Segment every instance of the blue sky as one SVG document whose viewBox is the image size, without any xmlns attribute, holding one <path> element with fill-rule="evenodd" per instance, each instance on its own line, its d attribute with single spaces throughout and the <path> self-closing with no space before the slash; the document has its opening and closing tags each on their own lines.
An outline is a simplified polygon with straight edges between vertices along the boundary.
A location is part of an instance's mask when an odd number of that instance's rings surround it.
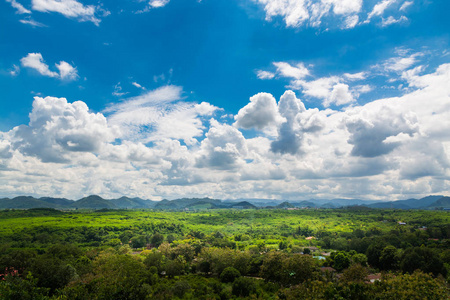
<svg viewBox="0 0 450 300">
<path fill-rule="evenodd" d="M 28 195 L 76 198 L 90 194 L 112 197 L 124 195 L 153 199 L 172 198 L 180 196 L 207 196 L 219 198 L 269 198 L 284 199 L 339 198 L 396 199 L 448 193 L 450 189 L 450 88 L 450 26 L 448 1 L 414 0 L 233 0 L 229 1 L 195 0 L 108 1 L 68 0 L 0 0 L 0 196 Z"/>
</svg>

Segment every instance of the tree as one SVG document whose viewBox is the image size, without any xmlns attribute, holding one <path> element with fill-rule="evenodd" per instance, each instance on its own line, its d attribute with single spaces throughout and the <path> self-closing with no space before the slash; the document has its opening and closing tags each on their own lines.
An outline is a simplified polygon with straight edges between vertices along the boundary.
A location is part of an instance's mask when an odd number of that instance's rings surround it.
<svg viewBox="0 0 450 300">
<path fill-rule="evenodd" d="M 350 263 L 350 258 L 348 254 L 344 252 L 339 252 L 334 256 L 333 261 L 333 266 L 336 270 L 340 271 L 349 267 Z"/>
<path fill-rule="evenodd" d="M 224 269 L 220 276 L 220 280 L 225 283 L 233 282 L 235 279 L 241 276 L 240 272 L 236 269 L 232 267 L 228 267 Z"/>
<path fill-rule="evenodd" d="M 232 287 L 232 294 L 239 297 L 247 297 L 251 295 L 256 293 L 256 284 L 249 278 L 243 277 L 239 277 L 233 282 Z"/>
<path fill-rule="evenodd" d="M 346 283 L 351 282 L 355 282 L 364 283 L 369 273 L 367 269 L 359 264 L 354 264 L 344 271 L 340 280 Z"/>
<path fill-rule="evenodd" d="M 442 261 L 437 254 L 430 249 L 425 247 L 415 247 L 406 249 L 401 258 L 400 267 L 402 271 L 412 273 L 416 270 L 420 269 L 424 272 L 428 273 L 432 273 L 436 276 L 441 273 L 445 278 L 447 271 Z"/>
<path fill-rule="evenodd" d="M 390 299 L 406 300 L 415 299 L 419 300 L 422 299 L 450 299 L 450 294 L 445 282 L 439 279 L 433 279 L 433 277 L 420 271 L 417 271 L 412 274 L 395 275 L 386 275 L 381 281 L 374 284 L 371 299 L 389 300 Z"/>
<path fill-rule="evenodd" d="M 151 243 L 153 246 L 154 247 L 159 247 L 164 241 L 164 236 L 158 233 L 155 233 L 151 238 Z"/>
<path fill-rule="evenodd" d="M 380 267 L 383 270 L 390 270 L 397 269 L 398 267 L 399 261 L 398 250 L 393 246 L 390 245 L 385 247 L 382 251 L 379 259 Z"/>
</svg>

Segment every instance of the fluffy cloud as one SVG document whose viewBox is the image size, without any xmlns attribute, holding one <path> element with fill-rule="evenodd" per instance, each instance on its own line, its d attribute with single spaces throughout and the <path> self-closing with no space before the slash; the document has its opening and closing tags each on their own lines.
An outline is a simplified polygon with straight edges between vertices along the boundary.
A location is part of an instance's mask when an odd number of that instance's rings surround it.
<svg viewBox="0 0 450 300">
<path fill-rule="evenodd" d="M 77 69 L 72 66 L 68 63 L 64 61 L 62 61 L 58 64 L 56 64 L 56 66 L 59 71 L 59 75 L 61 79 L 66 80 L 74 80 L 78 78 L 78 76 Z"/>
<path fill-rule="evenodd" d="M 26 57 L 22 58 L 21 61 L 22 66 L 34 69 L 40 73 L 42 75 L 52 77 L 58 77 L 58 73 L 49 70 L 49 66 L 45 63 L 41 54 L 42 53 L 29 53 Z"/>
<path fill-rule="evenodd" d="M 237 114 L 233 126 L 210 118 L 213 112 L 218 113 L 218 109 L 207 103 L 190 103 L 184 100 L 182 88 L 174 86 L 165 86 L 111 106 L 103 113 L 91 113 L 84 102 L 69 103 L 63 98 L 36 98 L 30 116 L 30 123 L 0 134 L 0 183 L 5 194 L 53 195 L 74 198 L 94 193 L 107 197 L 126 195 L 153 199 L 201 196 L 224 198 L 256 197 L 263 198 L 296 199 L 315 197 L 358 197 L 378 199 L 408 197 L 430 193 L 444 193 L 450 191 L 450 110 L 449 87 L 450 64 L 445 64 L 430 72 L 426 69 L 401 71 L 407 89 L 400 97 L 379 99 L 362 105 L 356 103 L 340 110 L 309 108 L 291 91 L 286 91 L 277 102 L 271 94 L 256 94 Z M 369 74 L 339 75 L 339 80 L 330 84 L 328 91 L 338 84 L 347 84 L 351 92 L 354 81 L 363 87 Z M 238 130 L 244 127 L 254 129 L 249 135 Z M 266 134 L 267 127 L 275 127 L 274 134 Z"/>
<path fill-rule="evenodd" d="M 21 59 L 21 63 L 23 67 L 27 67 L 35 70 L 41 74 L 41 75 L 50 77 L 59 78 L 63 80 L 74 80 L 78 78 L 77 69 L 72 66 L 68 63 L 62 60 L 59 64 L 56 64 L 56 67 L 59 71 L 59 73 L 50 70 L 48 65 L 45 62 L 41 53 L 29 53 L 27 56 Z"/>
<path fill-rule="evenodd" d="M 339 83 L 335 85 L 334 85 L 332 90 L 328 98 L 327 97 L 323 103 L 323 105 L 326 107 L 330 106 L 332 103 L 339 106 L 355 102 L 355 100 L 349 90 L 349 86 L 347 84 Z"/>
<path fill-rule="evenodd" d="M 35 97 L 33 104 L 33 109 L 30 115 L 30 122 L 28 126 L 22 125 L 13 129 L 11 133 L 14 148 L 27 155 L 34 156 L 45 162 L 65 162 L 70 161 L 71 153 L 76 152 L 95 152 L 99 150 L 104 143 L 113 141 L 118 134 L 117 130 L 108 126 L 106 119 L 102 114 L 98 114 L 90 113 L 87 105 L 83 102 L 79 101 L 69 104 L 65 98 L 45 97 L 47 98 Z"/>
<path fill-rule="evenodd" d="M 95 6 L 91 5 L 85 5 L 75 0 L 32 0 L 32 9 L 37 11 L 44 12 L 56 12 L 61 14 L 69 18 L 75 18 L 81 21 L 88 21 L 92 22 L 97 25 L 100 23 L 100 19 L 95 16 L 96 12 Z"/>
<path fill-rule="evenodd" d="M 411 136 L 418 131 L 417 119 L 415 115 L 395 112 L 393 109 L 386 106 L 370 105 L 369 103 L 362 111 L 358 109 L 356 116 L 350 111 L 347 113 L 350 115 L 346 122 L 347 130 L 352 134 L 348 142 L 354 146 L 351 153 L 352 155 L 366 157 L 374 157 L 384 155 L 389 153 L 399 146 L 401 142 L 393 141 L 388 141 L 388 137 L 395 137 L 401 134 L 406 134 Z"/>
<path fill-rule="evenodd" d="M 278 105 L 278 109 L 280 113 L 286 120 L 281 126 L 279 130 L 279 135 L 277 140 L 273 141 L 271 145 L 271 150 L 276 153 L 287 154 L 285 153 L 296 154 L 300 149 L 302 137 L 301 132 L 295 130 L 294 125 L 295 119 L 298 114 L 306 110 L 304 104 L 300 100 L 296 98 L 295 93 L 291 91 L 286 91 L 281 97 Z"/>
<path fill-rule="evenodd" d="M 281 116 L 279 115 L 277 106 L 275 98 L 271 94 L 265 93 L 260 93 L 255 95 L 250 98 L 250 103 L 246 105 L 246 106 L 239 110 L 238 114 L 234 117 L 236 121 L 235 125 L 240 128 L 248 129 L 255 128 L 261 130 L 270 125 L 274 125 L 281 121 Z"/>
<path fill-rule="evenodd" d="M 207 167 L 215 169 L 222 169 L 227 170 L 236 168 L 240 165 L 244 165 L 244 159 L 247 153 L 246 141 L 242 133 L 232 126 L 220 123 L 213 119 L 212 118 L 210 128 L 201 144 L 201 149 L 197 161 L 196 166 L 202 168 Z"/>
</svg>

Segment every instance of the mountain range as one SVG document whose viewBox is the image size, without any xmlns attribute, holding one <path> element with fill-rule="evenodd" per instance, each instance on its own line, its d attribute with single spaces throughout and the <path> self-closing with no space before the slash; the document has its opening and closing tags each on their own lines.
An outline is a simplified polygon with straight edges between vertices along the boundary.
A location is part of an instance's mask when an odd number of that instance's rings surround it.
<svg viewBox="0 0 450 300">
<path fill-rule="evenodd" d="M 250 199 L 222 200 L 207 198 L 184 198 L 172 200 L 167 200 L 155 201 L 136 198 L 123 197 L 115 199 L 105 199 L 96 195 L 91 195 L 77 200 L 71 200 L 64 198 L 58 198 L 46 197 L 36 198 L 29 196 L 21 196 L 13 198 L 4 198 L 0 199 L 0 209 L 19 209 L 42 208 L 50 208 L 67 210 L 74 209 L 145 209 L 168 210 L 187 210 L 210 209 L 228 209 L 232 208 L 243 209 L 261 208 L 272 209 L 307 208 L 325 208 L 332 209 L 353 206 L 353 207 L 378 208 L 405 209 L 450 209 L 450 197 L 439 195 L 428 196 L 423 198 L 381 202 L 379 201 L 355 199 L 314 199 L 298 201 L 285 201 L 265 199 Z"/>
</svg>

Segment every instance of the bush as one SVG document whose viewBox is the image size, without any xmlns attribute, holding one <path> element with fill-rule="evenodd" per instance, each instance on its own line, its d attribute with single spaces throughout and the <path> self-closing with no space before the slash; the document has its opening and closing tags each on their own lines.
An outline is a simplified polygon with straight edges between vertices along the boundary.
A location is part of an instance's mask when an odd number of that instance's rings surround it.
<svg viewBox="0 0 450 300">
<path fill-rule="evenodd" d="M 232 267 L 228 267 L 224 269 L 220 276 L 220 280 L 225 283 L 233 282 L 235 279 L 241 276 L 240 272 L 236 269 Z"/>
</svg>

